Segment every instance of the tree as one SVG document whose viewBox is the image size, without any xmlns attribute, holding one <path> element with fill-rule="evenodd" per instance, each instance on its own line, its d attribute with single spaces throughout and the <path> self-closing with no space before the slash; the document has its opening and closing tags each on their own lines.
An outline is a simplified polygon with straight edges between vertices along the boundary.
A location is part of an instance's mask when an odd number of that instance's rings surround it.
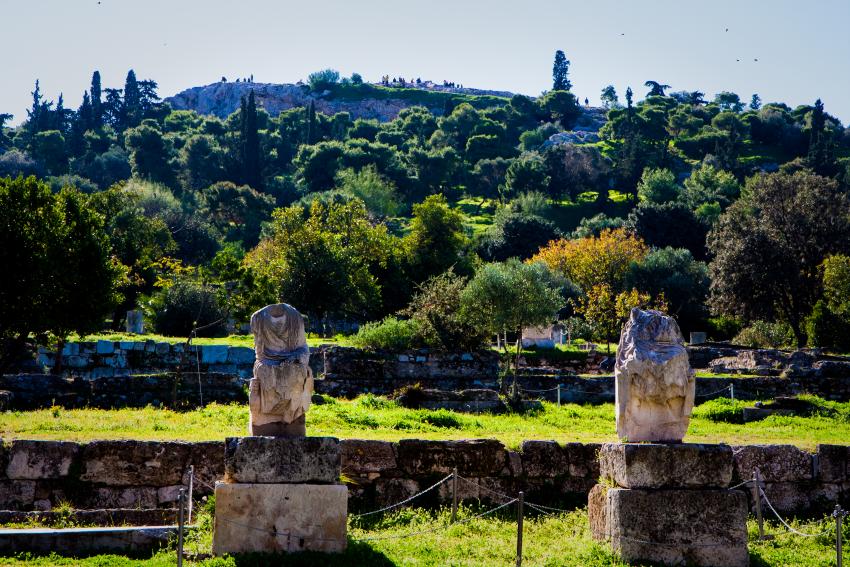
<svg viewBox="0 0 850 567">
<path fill-rule="evenodd" d="M 830 176 L 834 174 L 836 170 L 832 146 L 832 141 L 825 129 L 825 116 L 823 102 L 818 98 L 811 112 L 809 145 L 806 163 L 817 175 Z"/>
<path fill-rule="evenodd" d="M 122 116 L 121 125 L 122 129 L 127 128 L 135 127 L 141 122 L 143 115 L 141 104 L 141 95 L 138 82 L 134 71 L 132 69 L 128 71 L 123 92 L 123 102 L 121 114 Z"/>
<path fill-rule="evenodd" d="M 646 87 L 650 88 L 650 90 L 647 94 L 647 97 L 652 96 L 665 96 L 665 90 L 671 87 L 669 85 L 663 84 L 650 80 L 649 80 L 644 83 Z"/>
<path fill-rule="evenodd" d="M 563 239 L 552 242 L 533 257 L 531 261 L 543 261 L 550 269 L 578 285 L 586 293 L 595 286 L 606 285 L 616 294 L 624 289 L 625 277 L 631 263 L 642 261 L 648 252 L 648 247 L 638 238 L 624 229 L 603 230 L 599 237 L 591 237 L 574 240 Z"/>
<path fill-rule="evenodd" d="M 262 169 L 257 117 L 257 110 L 254 92 L 252 88 L 247 98 L 242 100 L 240 114 L 240 157 L 243 182 L 253 188 L 262 189 Z"/>
<path fill-rule="evenodd" d="M 198 191 L 224 179 L 225 175 L 224 167 L 225 153 L 217 144 L 213 136 L 200 134 L 189 137 L 179 152 L 179 160 L 183 186 L 186 191 L 191 192 Z"/>
<path fill-rule="evenodd" d="M 104 121 L 104 115 L 102 99 L 101 84 L 101 79 L 99 71 L 95 70 L 93 73 L 91 81 L 90 94 L 92 113 L 92 124 L 95 129 L 103 125 Z"/>
<path fill-rule="evenodd" d="M 830 310 L 850 322 L 850 256 L 837 254 L 826 258 L 822 264 L 824 297 Z"/>
<path fill-rule="evenodd" d="M 838 190 L 837 182 L 804 171 L 791 174 L 779 173 L 758 175 L 749 179 L 741 198 L 722 215 L 709 236 L 708 246 L 715 257 L 710 264 L 711 284 L 710 306 L 718 313 L 745 317 L 750 320 L 781 320 L 790 325 L 799 347 L 806 344 L 804 320 L 811 312 L 820 294 L 821 283 L 818 277 L 818 266 L 831 254 L 846 254 L 850 248 L 850 200 Z"/>
<path fill-rule="evenodd" d="M 557 50 L 554 57 L 553 74 L 553 90 L 558 91 L 569 91 L 571 88 L 571 84 L 568 78 L 568 74 L 570 61 L 566 59 L 564 52 L 561 50 Z"/>
<path fill-rule="evenodd" d="M 410 227 L 410 231 L 403 239 L 402 244 L 413 281 L 421 282 L 430 277 L 444 272 L 453 266 L 462 274 L 466 271 L 466 261 L 462 254 L 466 244 L 462 213 L 451 208 L 442 194 L 428 196 L 422 203 L 413 205 L 413 217 Z"/>
<path fill-rule="evenodd" d="M 613 85 L 608 85 L 603 88 L 600 97 L 604 108 L 609 109 L 618 106 L 618 97 L 615 89 Z"/>
<path fill-rule="evenodd" d="M 311 73 L 308 77 L 308 83 L 312 91 L 322 91 L 327 89 L 339 82 L 340 75 L 338 71 L 329 68 Z"/>
<path fill-rule="evenodd" d="M 68 157 L 66 153 L 65 139 L 59 130 L 47 130 L 39 132 L 33 137 L 31 145 L 33 157 L 40 161 L 51 175 L 60 175 L 66 173 L 68 169 Z"/>
<path fill-rule="evenodd" d="M 343 193 L 355 198 L 362 200 L 369 212 L 378 217 L 396 216 L 401 212 L 402 206 L 400 198 L 393 183 L 380 175 L 374 165 L 370 165 L 357 172 L 352 169 L 342 170 L 337 177 L 338 190 Z"/>
<path fill-rule="evenodd" d="M 505 179 L 505 193 L 512 195 L 533 191 L 545 190 L 549 184 L 550 179 L 547 173 L 545 162 L 537 152 L 527 152 L 512 160 L 506 172 Z"/>
<path fill-rule="evenodd" d="M 723 209 L 733 202 L 741 192 L 741 188 L 736 178 L 730 173 L 704 162 L 698 169 L 693 170 L 691 174 L 684 182 L 684 188 L 679 199 L 693 210 L 707 203 L 718 203 Z"/>
<path fill-rule="evenodd" d="M 492 263 L 481 266 L 461 294 L 461 303 L 464 316 L 476 326 L 493 334 L 509 331 L 517 334 L 516 358 L 520 356 L 524 328 L 549 324 L 555 319 L 564 302 L 561 292 L 564 283 L 541 262 L 525 263 L 513 259 L 503 263 Z"/>
<path fill-rule="evenodd" d="M 610 344 L 616 342 L 618 334 L 633 308 L 648 306 L 651 298 L 648 294 L 642 293 L 635 288 L 617 293 L 612 290 L 610 286 L 602 284 L 591 287 L 580 300 L 577 306 L 577 311 L 582 314 L 597 336 L 605 341 L 608 353 L 610 353 Z"/>
<path fill-rule="evenodd" d="M 546 172 L 549 178 L 548 193 L 553 198 L 567 198 L 574 202 L 578 202 L 578 196 L 585 192 L 594 191 L 607 194 L 608 185 L 611 172 L 611 163 L 597 148 L 589 145 L 561 144 L 548 148 L 544 154 Z"/>
<path fill-rule="evenodd" d="M 676 200 L 682 188 L 676 182 L 674 174 L 669 169 L 654 169 L 646 168 L 638 185 L 638 193 L 640 200 L 653 203 L 662 204 Z"/>
<path fill-rule="evenodd" d="M 750 101 L 749 106 L 750 109 L 756 111 L 760 109 L 762 104 L 760 96 L 757 94 L 753 94 Z"/>
<path fill-rule="evenodd" d="M 566 130 L 571 130 L 574 126 L 577 119 L 582 114 L 582 110 L 573 94 L 567 91 L 550 91 L 536 101 L 539 111 L 548 122 L 559 122 L 562 127 Z"/>
<path fill-rule="evenodd" d="M 649 246 L 659 248 L 670 247 L 687 249 L 698 259 L 702 260 L 706 258 L 706 239 L 710 224 L 699 217 L 687 206 L 679 202 L 671 202 L 660 204 L 647 201 L 641 203 L 629 213 L 627 223 L 637 236 Z"/>
<path fill-rule="evenodd" d="M 674 316 L 684 330 L 697 330 L 703 325 L 708 314 L 705 304 L 709 289 L 708 269 L 705 263 L 694 260 L 693 256 L 687 249 L 667 247 L 650 251 L 642 261 L 631 264 L 626 277 L 626 288 L 638 289 L 654 298 L 663 298 L 668 307 L 668 313 Z"/>
<path fill-rule="evenodd" d="M 482 258 L 488 261 L 502 261 L 512 258 L 526 259 L 534 255 L 542 246 L 562 236 L 560 232 L 553 223 L 536 215 L 519 212 L 510 212 L 498 217 L 497 221 L 488 229 L 479 245 L 479 252 Z"/>
<path fill-rule="evenodd" d="M 108 241 L 103 229 L 103 219 L 88 205 L 84 196 L 69 187 L 54 196 L 46 184 L 35 179 L 35 178 L 0 179 L 0 239 L 4 244 L 0 249 L 0 262 L 9 268 L 0 279 L 0 338 L 5 344 L 4 363 L 9 362 L 10 353 L 16 352 L 32 333 L 38 337 L 49 332 L 62 339 L 71 332 L 88 333 L 98 329 L 116 301 L 116 287 L 124 272 L 110 258 Z"/>
<path fill-rule="evenodd" d="M 263 194 L 246 185 L 237 186 L 231 182 L 226 181 L 213 184 L 202 191 L 201 196 L 202 208 L 206 217 L 210 218 L 215 226 L 231 241 L 239 241 L 250 247 L 254 246 L 259 241 L 261 224 L 270 219 L 271 213 L 274 208 L 275 202 L 272 196 Z"/>
<path fill-rule="evenodd" d="M 714 103 L 718 105 L 723 110 L 735 112 L 740 112 L 744 109 L 744 104 L 736 93 L 727 91 L 721 91 L 715 95 Z"/>
<path fill-rule="evenodd" d="M 148 120 L 136 127 L 128 129 L 125 133 L 125 145 L 130 153 L 130 162 L 132 170 L 134 176 L 174 187 L 176 177 L 171 161 L 172 148 L 168 140 L 164 137 L 155 122 Z"/>
</svg>

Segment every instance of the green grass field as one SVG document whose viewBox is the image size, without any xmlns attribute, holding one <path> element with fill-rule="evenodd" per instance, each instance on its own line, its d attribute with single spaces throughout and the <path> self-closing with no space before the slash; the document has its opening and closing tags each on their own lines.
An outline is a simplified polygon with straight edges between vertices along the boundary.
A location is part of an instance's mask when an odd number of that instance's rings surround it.
<svg viewBox="0 0 850 567">
<path fill-rule="evenodd" d="M 435 510 L 409 509 L 390 514 L 367 526 L 357 526 L 357 520 L 349 519 L 349 547 L 345 553 L 330 556 L 311 553 L 282 556 L 259 555 L 188 560 L 183 564 L 210 567 L 241 567 L 267 565 L 313 567 L 346 567 L 433 566 L 484 567 L 513 565 L 515 561 L 517 528 L 515 508 L 510 507 L 484 518 L 471 519 L 484 510 L 462 506 L 458 518 L 463 523 L 449 526 L 449 509 Z M 541 516 L 532 511 L 524 516 L 523 543 L 523 565 L 529 567 L 613 567 L 626 565 L 608 550 L 605 544 L 591 540 L 585 509 L 549 516 Z M 784 566 L 823 567 L 835 565 L 833 522 L 829 519 L 796 524 L 796 528 L 809 533 L 830 532 L 823 537 L 807 538 L 791 535 L 776 523 L 767 522 L 767 532 L 776 535 L 776 540 L 758 542 L 756 522 L 748 522 L 750 559 L 753 566 Z M 173 544 L 149 559 L 132 559 L 115 555 L 103 555 L 82 559 L 24 554 L 0 559 L 0 565 L 111 567 L 126 566 L 163 567 L 177 564 Z M 203 528 L 188 539 L 184 550 L 193 555 L 210 553 L 209 516 L 201 518 Z M 402 537 L 420 531 L 430 532 L 408 537 Z M 845 539 L 850 533 L 845 523 Z M 845 549 L 845 562 L 850 555 Z"/>
<path fill-rule="evenodd" d="M 308 434 L 393 441 L 405 438 L 443 439 L 494 438 L 515 449 L 526 439 L 552 439 L 562 442 L 597 442 L 616 441 L 613 404 L 587 405 L 543 403 L 543 410 L 500 415 L 459 413 L 446 410 L 422 410 L 404 408 L 383 397 L 364 395 L 351 402 L 325 397 L 325 404 L 312 406 L 307 419 Z M 0 431 L 3 439 L 44 439 L 84 441 L 102 439 L 183 440 L 190 441 L 215 440 L 246 434 L 248 419 L 248 406 L 211 404 L 205 408 L 184 412 L 153 408 L 108 410 L 55 408 L 31 411 L 8 411 L 0 414 Z M 850 403 L 819 402 L 819 410 L 809 417 L 789 417 L 773 416 L 758 422 L 740 423 L 740 413 L 746 402 L 719 399 L 696 406 L 686 441 L 735 444 L 788 443 L 810 450 L 820 443 L 846 444 L 850 436 Z"/>
</svg>

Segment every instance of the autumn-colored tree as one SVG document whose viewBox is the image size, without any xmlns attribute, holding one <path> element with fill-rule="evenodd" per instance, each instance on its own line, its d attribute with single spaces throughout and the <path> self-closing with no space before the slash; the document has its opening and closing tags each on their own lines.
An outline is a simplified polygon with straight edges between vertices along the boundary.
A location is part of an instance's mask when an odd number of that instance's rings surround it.
<svg viewBox="0 0 850 567">
<path fill-rule="evenodd" d="M 582 314 L 598 338 L 605 340 L 608 345 L 607 349 L 610 353 L 610 343 L 615 342 L 618 334 L 633 308 L 637 307 L 644 308 L 648 307 L 652 300 L 651 296 L 636 289 L 614 293 L 609 285 L 601 284 L 593 287 L 578 302 L 577 311 Z M 662 310 L 666 310 L 662 294 L 654 303 L 653 307 Z"/>
<path fill-rule="evenodd" d="M 561 239 L 551 242 L 540 250 L 530 261 L 543 261 L 554 271 L 580 286 L 586 294 L 596 286 L 604 285 L 609 287 L 612 293 L 617 294 L 624 290 L 624 282 L 627 270 L 632 262 L 641 262 L 650 250 L 642 240 L 624 229 L 604 229 L 598 237 L 590 237 L 572 240 Z"/>
</svg>

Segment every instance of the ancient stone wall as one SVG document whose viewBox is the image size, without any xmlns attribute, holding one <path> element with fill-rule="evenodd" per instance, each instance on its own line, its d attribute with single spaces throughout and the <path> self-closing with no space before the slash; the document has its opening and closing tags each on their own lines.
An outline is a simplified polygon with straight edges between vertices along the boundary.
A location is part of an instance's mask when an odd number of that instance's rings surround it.
<svg viewBox="0 0 850 567">
<path fill-rule="evenodd" d="M 588 492 L 599 479 L 598 444 L 558 443 L 551 441 L 525 441 L 519 451 L 509 450 L 496 440 L 436 441 L 411 439 L 393 442 L 354 439 L 341 441 L 341 471 L 348 484 L 351 512 L 365 511 L 398 502 L 431 486 L 457 468 L 459 476 L 458 493 L 462 499 L 477 499 L 494 503 L 503 501 L 499 494 L 515 495 L 522 489 L 528 501 L 558 506 L 585 505 Z M 211 495 L 215 481 L 224 475 L 225 442 L 96 441 L 86 444 L 69 442 L 17 440 L 5 445 L 0 452 L 0 510 L 20 511 L 49 510 L 63 501 L 78 509 L 141 509 L 174 508 L 180 487 L 188 487 L 190 465 L 194 466 L 194 496 Z M 753 468 L 758 467 L 766 484 L 766 493 L 780 513 L 789 515 L 828 512 L 835 503 L 850 504 L 850 446 L 820 445 L 814 455 L 790 445 L 733 446 L 735 458 L 734 484 L 752 477 Z M 451 501 L 451 483 L 445 483 L 416 500 L 416 505 L 427 506 Z M 0 520 L 21 515 L 0 513 Z"/>
</svg>

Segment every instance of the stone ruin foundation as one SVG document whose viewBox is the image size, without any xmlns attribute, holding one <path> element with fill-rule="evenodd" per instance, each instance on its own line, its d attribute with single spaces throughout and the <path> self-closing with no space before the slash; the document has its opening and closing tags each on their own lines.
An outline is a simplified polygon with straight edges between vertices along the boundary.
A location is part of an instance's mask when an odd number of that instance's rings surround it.
<svg viewBox="0 0 850 567">
<path fill-rule="evenodd" d="M 326 437 L 281 438 L 275 437 L 227 438 L 225 445 L 225 480 L 215 485 L 216 509 L 213 542 L 213 554 L 260 552 L 281 553 L 304 551 L 341 552 L 346 549 L 348 489 L 340 483 L 340 447 L 338 439 Z"/>
<path fill-rule="evenodd" d="M 683 444 L 627 444 L 609 443 L 602 446 L 599 455 L 601 482 L 592 489 L 588 498 L 588 511 L 593 538 L 609 542 L 613 550 L 627 562 L 647 561 L 667 565 L 686 565 L 720 567 L 745 567 L 749 565 L 746 522 L 748 510 L 747 495 L 742 491 L 729 489 L 733 474 L 734 461 L 731 447 L 723 445 Z"/>
</svg>

